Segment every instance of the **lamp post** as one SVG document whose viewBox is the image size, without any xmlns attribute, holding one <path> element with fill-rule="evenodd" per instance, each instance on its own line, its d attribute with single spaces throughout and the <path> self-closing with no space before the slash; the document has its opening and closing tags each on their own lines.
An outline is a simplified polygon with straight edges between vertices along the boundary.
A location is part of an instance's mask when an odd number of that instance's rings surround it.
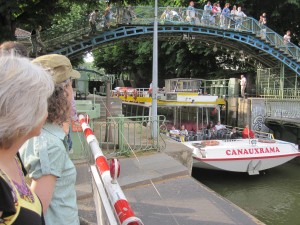
<svg viewBox="0 0 300 225">
<path fill-rule="evenodd" d="M 152 121 L 152 138 L 156 138 L 158 136 L 157 123 L 157 98 L 158 78 L 158 23 L 157 19 L 158 5 L 158 0 L 155 0 L 154 20 L 153 39 L 153 62 L 152 81 L 152 105 L 151 109 Z"/>
</svg>

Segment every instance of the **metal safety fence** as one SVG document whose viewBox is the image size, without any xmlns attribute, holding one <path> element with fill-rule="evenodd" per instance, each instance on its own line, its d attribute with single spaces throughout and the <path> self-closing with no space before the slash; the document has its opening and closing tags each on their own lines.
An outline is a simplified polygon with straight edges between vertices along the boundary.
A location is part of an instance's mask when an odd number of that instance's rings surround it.
<svg viewBox="0 0 300 225">
<path fill-rule="evenodd" d="M 147 116 L 134 116 L 126 117 L 122 115 L 118 117 L 108 117 L 106 121 L 95 122 L 94 126 L 95 128 L 95 132 L 102 148 L 110 154 L 121 155 L 131 155 L 129 154 L 145 151 L 160 151 L 165 148 L 165 144 L 163 140 L 160 136 L 160 130 L 164 130 L 164 125 L 166 120 L 165 116 L 160 115 L 155 117 Z M 153 136 L 153 126 L 157 126 L 158 133 L 157 137 Z"/>
</svg>

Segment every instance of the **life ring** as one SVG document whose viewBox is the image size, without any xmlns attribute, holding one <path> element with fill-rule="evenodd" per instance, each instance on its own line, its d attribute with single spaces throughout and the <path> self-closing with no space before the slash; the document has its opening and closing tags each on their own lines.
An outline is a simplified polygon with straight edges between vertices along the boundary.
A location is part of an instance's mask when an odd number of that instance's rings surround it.
<svg viewBox="0 0 300 225">
<path fill-rule="evenodd" d="M 127 92 L 128 91 L 124 90 L 124 98 L 127 99 L 127 95 L 128 97 L 127 93 Z"/>
<path fill-rule="evenodd" d="M 136 102 L 137 99 L 138 93 L 136 89 L 134 89 L 133 93 L 133 97 Z"/>
<path fill-rule="evenodd" d="M 258 139 L 258 142 L 265 143 L 276 143 L 276 140 L 268 139 Z"/>
<path fill-rule="evenodd" d="M 204 140 L 206 141 L 202 141 L 201 144 L 203 147 L 210 146 L 215 146 L 219 145 L 219 141 L 213 140 Z"/>
</svg>

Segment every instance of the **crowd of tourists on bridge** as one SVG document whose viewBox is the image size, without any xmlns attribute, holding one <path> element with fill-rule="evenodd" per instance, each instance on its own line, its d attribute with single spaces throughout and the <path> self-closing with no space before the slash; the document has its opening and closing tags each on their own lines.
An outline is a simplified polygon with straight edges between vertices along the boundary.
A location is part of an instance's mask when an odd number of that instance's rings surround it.
<svg viewBox="0 0 300 225">
<path fill-rule="evenodd" d="M 158 24 L 184 24 L 212 26 L 224 29 L 229 29 L 242 30 L 245 28 L 242 22 L 246 21 L 247 15 L 243 11 L 242 6 L 238 5 L 232 5 L 229 3 L 225 3 L 224 7 L 222 8 L 219 2 L 212 3 L 208 0 L 202 9 L 196 9 L 194 1 L 190 1 L 188 7 L 174 7 L 168 6 L 161 12 L 159 12 L 158 19 Z M 95 34 L 96 30 L 97 20 L 101 27 L 105 30 L 110 28 L 112 19 L 116 20 L 117 24 L 131 25 L 134 21 L 139 24 L 138 20 L 141 19 L 130 5 L 124 7 L 120 10 L 113 12 L 111 4 L 110 3 L 102 13 L 98 10 L 93 11 L 89 16 L 90 31 L 89 34 Z M 262 39 L 266 37 L 267 14 L 264 11 L 258 19 L 258 25 L 259 25 Z M 287 31 L 284 41 L 284 45 L 290 42 L 291 37 L 290 31 Z"/>
<path fill-rule="evenodd" d="M 186 22 L 191 24 L 200 25 L 200 23 L 207 25 L 214 25 L 219 26 L 225 28 L 238 28 L 241 26 L 242 20 L 246 15 L 242 10 L 240 6 L 238 8 L 235 4 L 230 12 L 230 4 L 226 3 L 224 8 L 222 10 L 219 2 L 212 4 L 208 1 L 204 8 L 202 15 L 196 9 L 192 0 L 186 9 L 182 8 L 176 8 L 172 9 L 170 6 L 167 6 L 163 13 L 160 16 L 160 23 L 169 22 Z M 98 9 L 94 10 L 89 16 L 89 21 L 91 29 L 90 34 L 94 34 L 96 30 L 96 26 L 97 20 L 101 21 L 103 28 L 110 28 L 110 22 L 113 17 L 113 14 L 111 10 L 111 5 L 108 5 L 104 12 L 101 14 Z M 120 14 L 122 15 L 121 23 L 130 25 L 132 22 L 132 20 L 137 18 L 136 14 L 130 5 L 123 8 L 123 10 Z"/>
<path fill-rule="evenodd" d="M 167 21 L 173 22 L 176 21 L 183 22 L 187 22 L 191 24 L 200 25 L 218 26 L 222 28 L 233 28 L 237 29 L 241 26 L 243 18 L 248 16 L 242 11 L 241 6 L 233 6 L 232 10 L 230 10 L 230 4 L 226 3 L 223 9 L 221 7 L 219 2 L 214 3 L 212 4 L 209 0 L 205 5 L 202 11 L 197 11 L 194 5 L 194 1 L 191 1 L 188 6 L 186 10 L 179 9 L 177 12 L 168 5 L 166 9 L 163 13 L 160 18 L 162 22 Z"/>
</svg>

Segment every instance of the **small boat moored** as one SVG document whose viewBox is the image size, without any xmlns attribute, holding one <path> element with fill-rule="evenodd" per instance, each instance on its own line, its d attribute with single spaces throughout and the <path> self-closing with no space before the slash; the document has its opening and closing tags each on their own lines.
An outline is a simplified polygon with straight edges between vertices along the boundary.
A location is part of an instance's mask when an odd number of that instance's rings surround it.
<svg viewBox="0 0 300 225">
<path fill-rule="evenodd" d="M 226 140 L 205 140 L 201 141 L 181 142 L 186 146 L 193 150 L 193 167 L 208 169 L 229 171 L 236 172 L 246 172 L 250 175 L 256 175 L 261 171 L 275 167 L 285 163 L 300 155 L 298 148 L 298 145 L 280 140 L 272 139 L 228 139 Z"/>
</svg>

